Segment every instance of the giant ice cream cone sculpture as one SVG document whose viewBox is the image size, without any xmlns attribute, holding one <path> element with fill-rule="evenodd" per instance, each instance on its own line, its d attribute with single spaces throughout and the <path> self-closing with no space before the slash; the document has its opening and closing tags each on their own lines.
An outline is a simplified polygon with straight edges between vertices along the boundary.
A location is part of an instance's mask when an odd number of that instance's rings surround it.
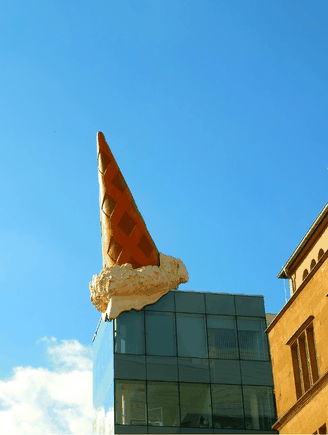
<svg viewBox="0 0 328 435">
<path fill-rule="evenodd" d="M 95 275 L 90 285 L 91 301 L 98 310 L 103 312 L 103 320 L 116 318 L 123 311 L 127 311 L 133 308 L 139 310 L 146 305 L 155 302 L 170 290 L 177 288 L 180 283 L 188 281 L 188 273 L 182 261 L 159 253 L 153 240 L 150 235 L 124 178 L 102 133 L 98 131 L 98 173 L 100 192 L 100 209 L 102 240 L 103 270 L 99 276 Z"/>
</svg>

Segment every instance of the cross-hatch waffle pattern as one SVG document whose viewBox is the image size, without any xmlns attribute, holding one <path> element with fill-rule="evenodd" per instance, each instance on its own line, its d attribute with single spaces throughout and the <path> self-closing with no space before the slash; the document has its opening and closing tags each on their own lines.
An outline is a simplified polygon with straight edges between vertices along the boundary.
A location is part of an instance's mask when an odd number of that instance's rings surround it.
<svg viewBox="0 0 328 435">
<path fill-rule="evenodd" d="M 110 267 L 115 264 L 122 265 L 129 262 L 133 268 L 151 265 L 155 266 L 159 266 L 159 254 L 155 244 L 150 235 L 130 191 L 114 158 L 103 134 L 98 131 L 98 170 L 100 190 L 100 204 L 103 256 L 104 267 Z"/>
</svg>

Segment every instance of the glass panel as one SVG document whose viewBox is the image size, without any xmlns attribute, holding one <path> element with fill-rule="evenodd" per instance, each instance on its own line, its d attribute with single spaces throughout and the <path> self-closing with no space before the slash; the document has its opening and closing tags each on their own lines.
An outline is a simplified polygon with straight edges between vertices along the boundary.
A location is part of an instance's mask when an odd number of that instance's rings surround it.
<svg viewBox="0 0 328 435">
<path fill-rule="evenodd" d="M 178 377 L 177 358 L 175 357 L 151 356 L 146 356 L 147 364 L 147 380 L 152 380 L 156 381 L 160 380 L 165 381 L 178 381 Z"/>
<path fill-rule="evenodd" d="M 177 328 L 178 346 L 178 350 L 179 356 L 194 357 L 207 358 L 207 343 L 205 325 L 205 316 L 201 314 L 185 314 L 177 313 Z"/>
<path fill-rule="evenodd" d="M 302 378 L 304 389 L 306 392 L 310 387 L 310 379 L 306 354 L 305 345 L 305 333 L 303 332 L 299 337 L 297 341 L 298 341 L 298 348 L 300 360 L 300 365 L 302 373 Z"/>
<path fill-rule="evenodd" d="M 117 354 L 115 354 L 114 359 L 115 374 L 115 379 L 146 380 L 146 360 L 144 355 Z"/>
<path fill-rule="evenodd" d="M 156 312 L 145 312 L 146 318 L 146 347 L 147 355 L 170 356 L 176 356 L 176 349 L 175 316 L 173 313 Z"/>
<path fill-rule="evenodd" d="M 312 383 L 315 383 L 318 379 L 319 378 L 318 365 L 316 351 L 314 334 L 313 325 L 312 323 L 306 330 L 306 340 L 308 347 L 310 362 L 312 378 Z"/>
<path fill-rule="evenodd" d="M 235 384 L 239 385 L 242 383 L 241 378 L 240 360 L 209 359 L 211 380 L 211 383 L 226 384 Z"/>
<path fill-rule="evenodd" d="M 113 368 L 113 322 L 105 322 L 101 321 L 97 334 L 93 342 L 94 359 L 93 366 L 93 408 L 94 412 L 93 427 L 94 433 L 112 433 L 114 429 L 114 391 Z"/>
<path fill-rule="evenodd" d="M 304 392 L 304 388 L 303 379 L 301 371 L 301 361 L 299 349 L 298 345 L 296 345 L 297 361 L 298 370 L 299 374 L 300 385 L 301 387 L 301 394 L 305 393 Z"/>
<path fill-rule="evenodd" d="M 204 293 L 200 293 L 192 291 L 183 291 L 179 292 L 175 292 L 175 296 L 176 312 L 189 313 L 205 313 L 205 302 Z"/>
<path fill-rule="evenodd" d="M 243 386 L 244 401 L 245 417 L 246 429 L 257 430 L 271 430 L 273 424 L 275 423 L 276 419 L 273 396 L 273 391 L 272 387 L 258 386 Z"/>
<path fill-rule="evenodd" d="M 130 425 L 147 425 L 146 414 L 146 403 L 145 382 L 141 381 L 136 381 L 132 382 L 128 381 L 115 381 L 115 424 Z"/>
<path fill-rule="evenodd" d="M 179 378 L 180 382 L 190 382 L 209 383 L 210 381 L 209 364 L 209 360 L 206 358 L 194 358 L 190 357 L 188 358 L 184 358 L 180 357 L 178 358 Z"/>
<path fill-rule="evenodd" d="M 234 359 L 238 359 L 237 332 L 236 329 L 235 317 L 219 316 L 213 316 L 209 315 L 207 318 L 208 335 L 209 351 L 209 357 L 211 358 Z"/>
<path fill-rule="evenodd" d="M 309 376 L 309 382 L 311 387 L 313 385 L 312 381 L 311 372 L 311 368 L 309 356 L 309 352 L 307 342 L 304 338 L 305 355 L 306 354 L 307 367 Z"/>
<path fill-rule="evenodd" d="M 179 415 L 179 408 L 178 385 L 177 383 L 156 382 L 148 382 L 147 388 L 148 406 L 148 424 L 152 426 L 180 426 Z"/>
<path fill-rule="evenodd" d="M 144 323 L 144 311 L 138 311 L 133 310 L 121 313 L 116 320 L 114 324 L 116 328 L 115 341 L 115 353 L 140 354 L 145 354 Z"/>
<path fill-rule="evenodd" d="M 181 420 L 181 427 L 196 428 L 212 428 L 211 398 L 210 391 L 210 384 L 198 384 L 180 383 L 180 398 Z"/>
<path fill-rule="evenodd" d="M 103 406 L 106 393 L 110 385 L 113 381 L 113 322 L 104 322 L 102 321 L 97 334 L 93 343 L 93 405 L 96 410 Z"/>
<path fill-rule="evenodd" d="M 221 429 L 244 429 L 244 422 L 243 407 L 241 386 L 233 385 L 212 385 L 213 420 L 214 428 Z"/>
<path fill-rule="evenodd" d="M 264 319 L 260 318 L 255 318 L 237 317 L 238 333 L 239 342 L 240 358 L 250 360 L 269 360 L 267 343 L 267 339 L 264 332 L 266 328 L 266 324 Z"/>
</svg>

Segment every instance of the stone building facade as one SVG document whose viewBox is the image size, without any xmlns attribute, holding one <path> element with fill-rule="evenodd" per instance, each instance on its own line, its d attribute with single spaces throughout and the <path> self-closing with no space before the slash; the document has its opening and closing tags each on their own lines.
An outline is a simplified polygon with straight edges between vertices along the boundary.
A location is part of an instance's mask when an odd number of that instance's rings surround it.
<svg viewBox="0 0 328 435">
<path fill-rule="evenodd" d="M 274 381 L 278 421 L 272 426 L 282 434 L 302 434 L 327 433 L 328 419 L 328 283 L 328 203 L 317 218 L 277 277 L 284 279 L 289 279 L 291 297 L 266 330 L 269 338 Z"/>
</svg>

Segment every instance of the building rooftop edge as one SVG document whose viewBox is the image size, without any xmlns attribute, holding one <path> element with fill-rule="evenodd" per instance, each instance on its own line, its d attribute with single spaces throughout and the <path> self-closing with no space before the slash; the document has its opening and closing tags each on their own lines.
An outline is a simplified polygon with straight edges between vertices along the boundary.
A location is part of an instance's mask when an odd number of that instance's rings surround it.
<svg viewBox="0 0 328 435">
<path fill-rule="evenodd" d="M 182 292 L 191 292 L 203 294 L 208 293 L 220 295 L 237 296 L 238 296 L 259 297 L 264 298 L 264 295 L 256 295 L 248 294 L 240 293 L 242 294 L 230 293 L 224 293 L 205 291 L 203 292 L 199 291 L 187 290 Z M 102 315 L 101 315 L 95 332 L 93 336 L 92 341 L 92 343 L 97 335 L 102 320 Z M 277 314 L 269 313 L 265 312 L 265 317 L 267 317 L 267 315 L 272 316 L 277 316 Z M 140 311 L 142 310 L 137 310 Z"/>
<path fill-rule="evenodd" d="M 328 213 L 328 201 L 309 229 L 301 241 L 280 272 L 277 277 L 280 278 L 284 279 L 288 279 L 289 278 L 288 273 L 288 268 L 292 265 L 311 237 L 315 232 L 322 221 Z"/>
</svg>

